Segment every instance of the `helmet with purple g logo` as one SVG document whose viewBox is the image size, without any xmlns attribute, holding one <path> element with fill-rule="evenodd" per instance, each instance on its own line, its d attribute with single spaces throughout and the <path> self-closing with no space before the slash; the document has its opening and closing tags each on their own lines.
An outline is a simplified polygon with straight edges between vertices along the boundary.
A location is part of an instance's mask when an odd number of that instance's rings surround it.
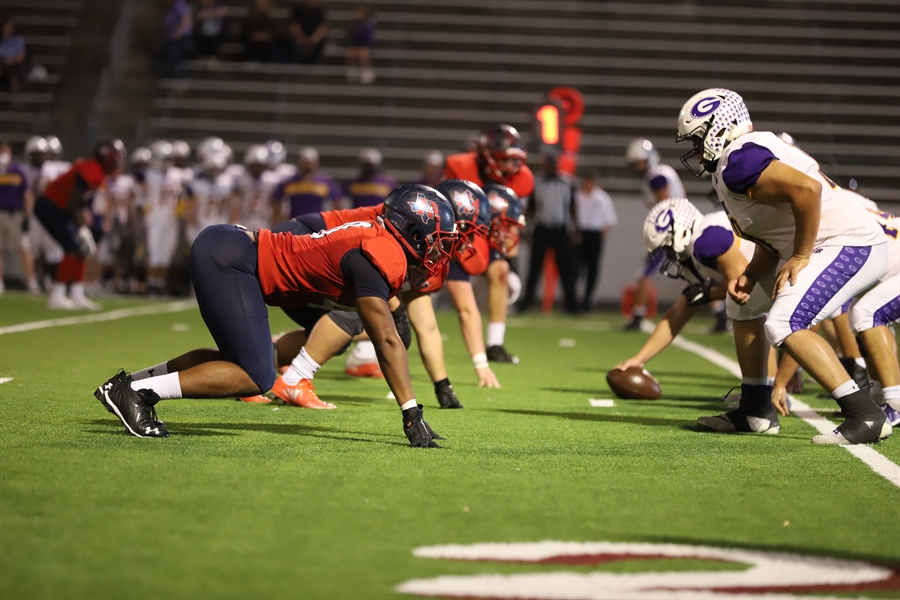
<svg viewBox="0 0 900 600">
<path fill-rule="evenodd" d="M 698 92 L 684 104 L 678 117 L 676 142 L 692 141 L 693 149 L 681 157 L 682 162 L 688 170 L 698 177 L 705 172 L 714 172 L 725 149 L 734 139 L 753 130 L 753 126 L 747 109 L 740 95 L 732 91 L 721 88 L 715 88 Z"/>
</svg>

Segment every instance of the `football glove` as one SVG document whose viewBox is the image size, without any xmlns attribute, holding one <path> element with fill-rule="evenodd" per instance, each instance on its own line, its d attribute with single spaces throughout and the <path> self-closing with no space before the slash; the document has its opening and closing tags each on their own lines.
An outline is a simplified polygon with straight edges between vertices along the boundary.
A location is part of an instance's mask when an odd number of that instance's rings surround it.
<svg viewBox="0 0 900 600">
<path fill-rule="evenodd" d="M 84 258 L 89 257 L 96 253 L 97 249 L 95 240 L 91 230 L 88 226 L 84 225 L 77 230 L 76 241 L 80 255 Z"/>
<path fill-rule="evenodd" d="M 407 409 L 402 411 L 403 423 L 404 431 L 410 443 L 410 447 L 419 448 L 441 448 L 434 440 L 433 431 L 424 420 L 423 415 L 422 405 L 417 405 L 416 407 Z"/>
<path fill-rule="evenodd" d="M 708 304 L 711 300 L 710 293 L 710 286 L 708 281 L 701 284 L 693 284 L 687 287 L 683 290 L 682 295 L 686 298 L 688 306 L 700 306 Z"/>
<path fill-rule="evenodd" d="M 446 378 L 434 384 L 435 393 L 441 409 L 462 409 L 463 407 L 454 392 L 448 378 Z"/>
<path fill-rule="evenodd" d="M 517 302 L 521 294 L 522 288 L 522 284 L 521 279 L 517 273 L 511 270 L 507 273 L 508 300 L 507 304 L 511 306 Z"/>
<path fill-rule="evenodd" d="M 406 306 L 402 304 L 395 310 L 391 312 L 392 314 L 397 332 L 406 349 L 408 350 L 411 344 L 412 338 L 411 326 Z"/>
</svg>

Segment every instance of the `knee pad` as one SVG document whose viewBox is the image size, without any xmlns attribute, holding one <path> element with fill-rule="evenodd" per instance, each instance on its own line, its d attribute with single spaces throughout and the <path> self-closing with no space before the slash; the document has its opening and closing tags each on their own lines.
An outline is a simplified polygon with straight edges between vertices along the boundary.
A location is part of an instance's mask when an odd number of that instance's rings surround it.
<svg viewBox="0 0 900 600">
<path fill-rule="evenodd" d="M 328 318 L 343 331 L 352 337 L 363 333 L 364 329 L 360 318 L 358 314 L 354 312 L 342 311 L 333 311 L 328 314 Z"/>
</svg>

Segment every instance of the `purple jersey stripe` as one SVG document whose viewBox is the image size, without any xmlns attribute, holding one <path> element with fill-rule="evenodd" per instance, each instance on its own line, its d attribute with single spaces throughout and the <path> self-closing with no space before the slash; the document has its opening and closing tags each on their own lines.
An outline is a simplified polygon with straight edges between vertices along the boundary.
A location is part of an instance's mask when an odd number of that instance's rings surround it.
<svg viewBox="0 0 900 600">
<path fill-rule="evenodd" d="M 792 332 L 808 328 L 813 321 L 831 299 L 856 275 L 866 262 L 870 254 L 871 247 L 843 247 L 833 262 L 819 274 L 817 278 L 807 290 L 799 305 L 795 309 L 789 320 Z"/>
<path fill-rule="evenodd" d="M 898 296 L 874 312 L 873 319 L 873 326 L 876 327 L 889 325 L 894 322 L 900 320 L 900 296 Z"/>
</svg>

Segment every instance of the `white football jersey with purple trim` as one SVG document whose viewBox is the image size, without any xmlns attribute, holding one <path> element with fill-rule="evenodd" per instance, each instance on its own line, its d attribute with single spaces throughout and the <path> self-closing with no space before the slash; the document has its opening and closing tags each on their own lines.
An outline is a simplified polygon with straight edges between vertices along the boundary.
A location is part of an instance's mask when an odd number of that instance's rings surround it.
<svg viewBox="0 0 900 600">
<path fill-rule="evenodd" d="M 254 178 L 249 171 L 238 178 L 235 185 L 235 191 L 237 195 L 240 208 L 239 223 L 251 230 L 266 229 L 272 227 L 273 209 L 272 193 L 277 184 L 271 176 L 262 175 L 259 179 Z"/>
<path fill-rule="evenodd" d="M 664 164 L 659 164 L 647 169 L 641 182 L 641 190 L 647 207 L 651 208 L 658 202 L 655 189 L 662 189 L 659 187 L 653 188 L 665 179 L 665 186 L 669 189 L 665 198 L 687 198 L 682 182 L 676 171 L 671 166 Z"/>
<path fill-rule="evenodd" d="M 714 284 L 721 283 L 724 279 L 724 275 L 717 270 L 715 260 L 729 249 L 736 239 L 739 244 L 738 248 L 748 261 L 752 259 L 755 248 L 755 243 L 734 236 L 727 214 L 723 211 L 718 211 L 704 216 L 693 232 L 687 248 L 695 269 L 703 279 L 709 279 Z M 691 281 L 695 278 L 688 277 Z"/>
<path fill-rule="evenodd" d="M 196 178 L 192 184 L 192 188 L 196 205 L 197 223 L 197 228 L 200 232 L 207 227 L 218 224 L 227 224 L 231 217 L 231 203 L 233 184 L 232 178 L 227 173 L 220 173 L 212 181 L 205 176 Z"/>
<path fill-rule="evenodd" d="M 715 190 L 736 234 L 762 245 L 785 260 L 792 255 L 796 227 L 789 203 L 767 204 L 756 202 L 747 196 L 747 189 L 729 189 L 725 181 L 730 181 L 733 188 L 737 185 L 751 187 L 773 157 L 815 179 L 822 184 L 821 217 L 815 247 L 832 246 L 869 246 L 884 243 L 883 233 L 861 204 L 849 198 L 845 191 L 820 172 L 818 163 L 803 151 L 786 143 L 770 132 L 750 132 L 733 141 L 725 150 L 712 179 Z"/>
</svg>

